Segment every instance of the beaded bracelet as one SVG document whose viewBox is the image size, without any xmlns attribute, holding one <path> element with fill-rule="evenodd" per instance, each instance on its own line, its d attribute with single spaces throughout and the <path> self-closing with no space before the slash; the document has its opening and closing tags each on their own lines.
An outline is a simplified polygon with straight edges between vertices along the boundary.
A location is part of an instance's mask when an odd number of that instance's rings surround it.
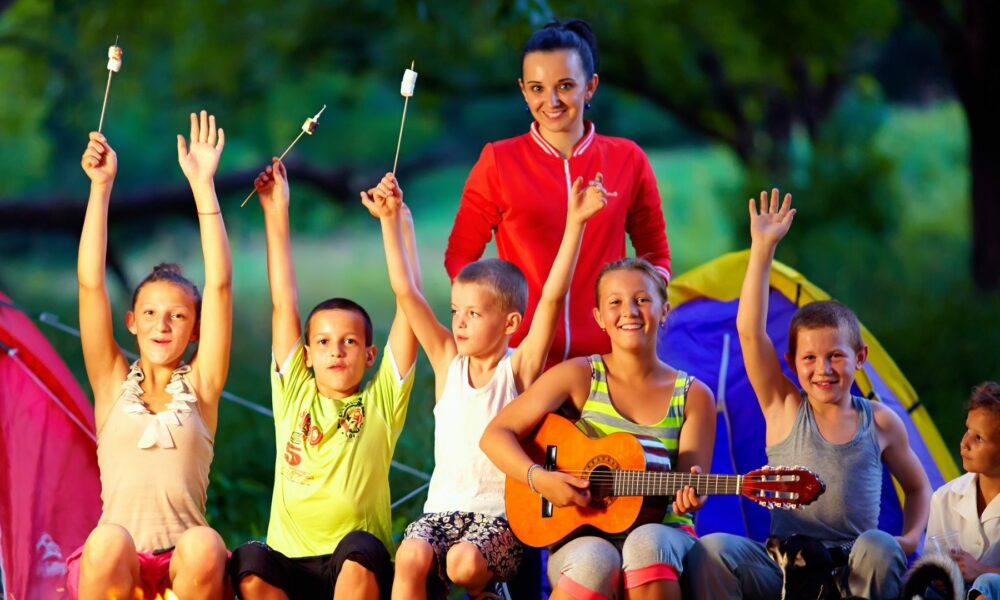
<svg viewBox="0 0 1000 600">
<path fill-rule="evenodd" d="M 532 464 L 529 468 L 527 472 L 527 482 L 532 493 L 539 493 L 535 487 L 532 480 L 532 471 L 542 466 L 536 463 L 537 464 Z"/>
</svg>

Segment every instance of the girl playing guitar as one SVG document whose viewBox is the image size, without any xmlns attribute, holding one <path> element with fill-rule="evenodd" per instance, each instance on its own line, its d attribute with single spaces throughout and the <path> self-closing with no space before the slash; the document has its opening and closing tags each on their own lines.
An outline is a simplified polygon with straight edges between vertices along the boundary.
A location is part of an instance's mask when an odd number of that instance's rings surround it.
<svg viewBox="0 0 1000 600">
<path fill-rule="evenodd" d="M 626 258 L 607 265 L 597 278 L 594 317 L 611 342 L 611 353 L 573 359 L 551 369 L 499 414 L 484 432 L 480 445 L 489 458 L 510 477 L 522 481 L 557 506 L 587 506 L 592 502 L 588 482 L 566 473 L 542 469 L 525 452 L 519 443 L 550 413 L 563 409 L 579 416 L 578 427 L 593 438 L 621 431 L 660 439 L 675 471 L 700 472 L 700 465 L 710 465 L 715 433 L 714 397 L 705 384 L 659 360 L 656 350 L 658 328 L 664 327 L 669 309 L 666 286 L 656 269 L 642 259 Z M 621 597 L 624 586 L 624 598 L 681 598 L 679 579 L 685 553 L 695 542 L 690 514 L 705 502 L 690 486 L 678 492 L 663 522 L 643 525 L 622 536 L 579 535 L 554 549 L 548 561 L 548 574 L 554 589 L 552 599 Z"/>
</svg>

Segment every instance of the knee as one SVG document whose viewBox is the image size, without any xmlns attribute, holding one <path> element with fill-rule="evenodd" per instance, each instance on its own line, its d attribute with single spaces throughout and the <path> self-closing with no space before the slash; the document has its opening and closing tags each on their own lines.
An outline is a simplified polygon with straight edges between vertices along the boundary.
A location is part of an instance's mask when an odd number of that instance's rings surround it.
<svg viewBox="0 0 1000 600">
<path fill-rule="evenodd" d="M 602 539 L 601 542 L 588 545 L 586 554 L 582 556 L 564 573 L 574 581 L 580 582 L 590 579 L 609 580 L 618 580 L 622 567 L 622 556 L 614 545 Z"/>
<path fill-rule="evenodd" d="M 115 570 L 119 564 L 136 554 L 135 544 L 131 536 L 125 528 L 112 524 L 100 525 L 91 532 L 85 542 L 82 558 L 86 569 L 92 572 L 110 572 Z"/>
<path fill-rule="evenodd" d="M 727 545 L 726 540 L 728 534 L 719 533 L 715 533 L 699 538 L 687 552 L 685 556 L 685 563 L 689 569 L 696 570 L 705 566 L 710 565 L 720 568 L 725 564 L 724 556 Z"/>
<path fill-rule="evenodd" d="M 200 580 L 212 579 L 223 576 L 226 566 L 227 555 L 225 545 L 222 539 L 216 531 L 209 527 L 201 526 L 188 529 L 179 537 L 174 554 L 174 560 L 179 561 L 180 568 L 184 570 L 187 576 Z"/>
<path fill-rule="evenodd" d="M 638 569 L 657 564 L 670 566 L 678 573 L 681 569 L 683 559 L 695 541 L 694 537 L 679 529 L 661 524 L 647 524 L 636 529 L 627 536 L 622 548 L 622 554 L 623 566 L 626 571 Z"/>
<path fill-rule="evenodd" d="M 242 591 L 244 583 L 249 581 L 250 591 L 259 590 L 259 585 L 264 581 L 254 574 L 270 561 L 270 550 L 266 545 L 260 542 L 252 541 L 239 546 L 233 552 L 228 565 L 229 575 L 234 587 Z"/>
<path fill-rule="evenodd" d="M 340 587 L 352 588 L 377 583 L 374 573 L 359 562 L 348 559 L 343 562 L 337 577 L 337 586 Z"/>
<path fill-rule="evenodd" d="M 250 574 L 241 579 L 238 583 L 237 587 L 240 597 L 246 598 L 249 597 L 257 597 L 274 589 L 265 580 L 254 574 Z"/>
<path fill-rule="evenodd" d="M 447 552 L 446 566 L 448 578 L 457 585 L 467 587 L 469 583 L 481 582 L 489 570 L 488 565 L 484 557 L 474 545 L 466 543 L 458 543 Z"/>
<path fill-rule="evenodd" d="M 884 531 L 872 529 L 864 532 L 857 539 L 851 551 L 852 562 L 863 559 L 873 565 L 888 565 L 894 562 L 905 562 L 905 556 L 901 547 L 894 537 Z"/>
<path fill-rule="evenodd" d="M 410 538 L 404 540 L 397 550 L 395 562 L 396 566 L 396 572 L 401 575 L 425 575 L 431 571 L 435 558 L 432 546 L 422 539 Z"/>
</svg>

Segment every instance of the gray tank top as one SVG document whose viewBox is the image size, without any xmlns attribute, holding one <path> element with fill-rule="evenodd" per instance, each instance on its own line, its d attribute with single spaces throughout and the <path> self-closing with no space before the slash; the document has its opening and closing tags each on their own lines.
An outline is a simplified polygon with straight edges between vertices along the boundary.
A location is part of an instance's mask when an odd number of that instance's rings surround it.
<svg viewBox="0 0 1000 600">
<path fill-rule="evenodd" d="M 818 500 L 798 510 L 771 510 L 771 534 L 784 538 L 796 533 L 806 534 L 829 543 L 841 544 L 854 541 L 861 533 L 877 527 L 880 507 L 882 480 L 881 452 L 870 404 L 864 398 L 852 397 L 852 407 L 858 412 L 858 428 L 853 439 L 843 444 L 833 444 L 825 440 L 819 431 L 809 402 L 803 395 L 794 426 L 786 439 L 766 448 L 768 463 L 773 466 L 805 466 L 817 474 L 826 483 L 826 491 Z"/>
</svg>

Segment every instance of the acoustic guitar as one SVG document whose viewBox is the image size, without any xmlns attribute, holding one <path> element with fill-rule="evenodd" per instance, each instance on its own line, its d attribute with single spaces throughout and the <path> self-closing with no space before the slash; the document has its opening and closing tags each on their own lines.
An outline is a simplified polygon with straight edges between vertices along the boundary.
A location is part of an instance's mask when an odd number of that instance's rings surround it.
<svg viewBox="0 0 1000 600">
<path fill-rule="evenodd" d="M 555 507 L 520 481 L 507 477 L 505 496 L 507 518 L 514 533 L 525 545 L 541 547 L 561 542 L 581 528 L 592 527 L 609 534 L 617 534 L 646 523 L 662 522 L 668 507 L 668 499 L 686 485 L 693 487 L 699 495 L 742 495 L 768 508 L 793 509 L 809 504 L 825 491 L 825 484 L 813 472 L 803 467 L 763 467 L 743 475 L 721 475 L 672 472 L 667 452 L 659 440 L 625 433 L 617 433 L 596 439 L 589 438 L 570 421 L 556 414 L 548 414 L 531 437 L 521 442 L 526 453 L 546 470 L 561 471 L 588 481 L 591 500 L 590 506 Z"/>
</svg>

